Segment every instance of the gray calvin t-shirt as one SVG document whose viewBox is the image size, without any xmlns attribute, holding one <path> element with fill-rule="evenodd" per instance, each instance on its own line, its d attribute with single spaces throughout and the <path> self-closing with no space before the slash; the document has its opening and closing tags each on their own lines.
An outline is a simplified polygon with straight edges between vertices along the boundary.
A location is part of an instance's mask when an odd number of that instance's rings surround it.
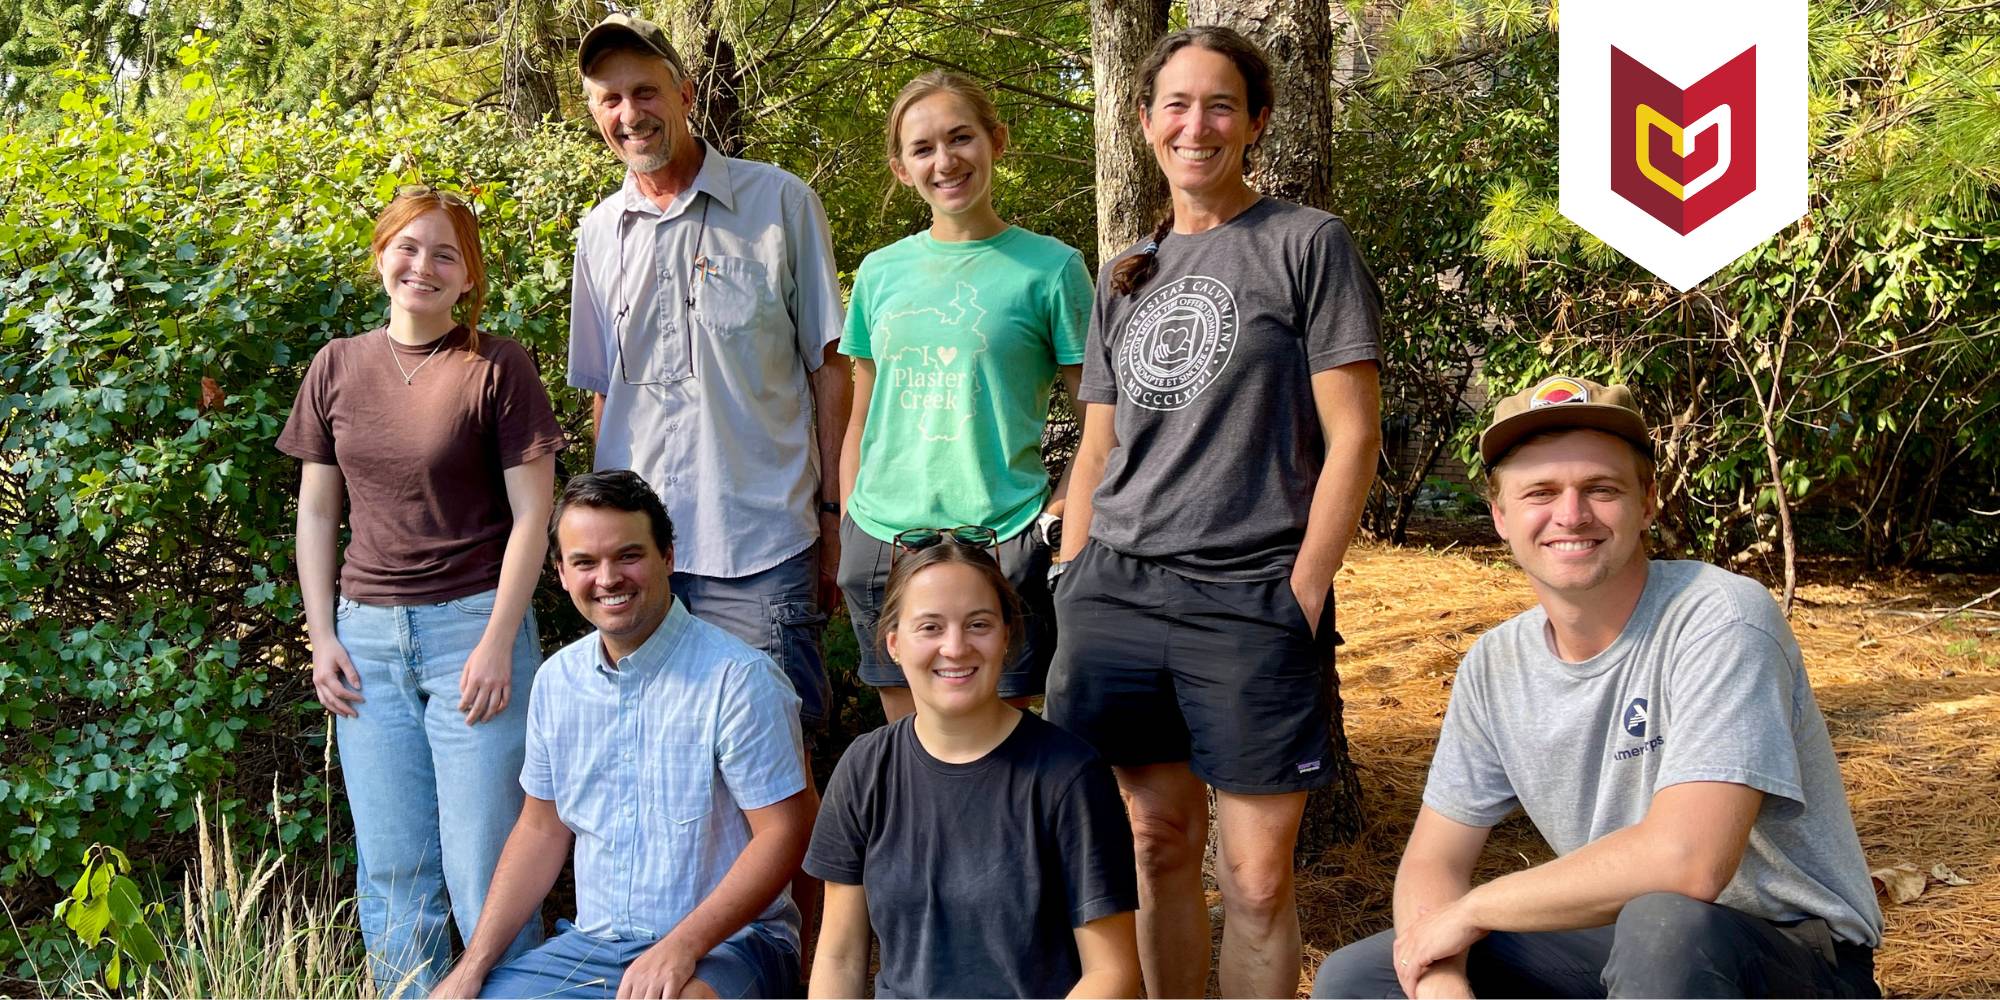
<svg viewBox="0 0 2000 1000">
<path fill-rule="evenodd" d="M 1454 821 L 1477 827 L 1492 827 L 1520 806 L 1559 856 L 1641 820 L 1657 790 L 1685 781 L 1719 781 L 1746 785 L 1766 793 L 1740 866 L 1717 902 L 1768 920 L 1825 919 L 1836 938 L 1873 947 L 1879 944 L 1882 922 L 1824 721 L 1813 696 L 1795 638 L 1768 592 L 1757 582 L 1697 561 L 1653 561 L 1642 600 L 1614 645 L 1586 662 L 1566 663 L 1552 652 L 1546 612 L 1537 606 L 1480 637 L 1460 666 L 1425 792 L 1424 804 Z"/>
<path fill-rule="evenodd" d="M 1116 441 L 1094 500 L 1091 536 L 1118 552 L 1150 560 L 1186 577 L 1211 581 L 1258 581 L 1289 575 L 1302 539 L 1325 448 L 1312 393 L 1311 374 L 1379 357 L 1380 294 L 1342 221 L 1325 212 L 1267 197 L 1219 227 L 1197 234 L 1171 233 L 1159 243 L 1158 273 L 1132 296 L 1115 295 L 1108 276 L 1119 258 L 1107 263 L 1098 283 L 1080 396 L 1084 402 L 1116 404 Z"/>
</svg>

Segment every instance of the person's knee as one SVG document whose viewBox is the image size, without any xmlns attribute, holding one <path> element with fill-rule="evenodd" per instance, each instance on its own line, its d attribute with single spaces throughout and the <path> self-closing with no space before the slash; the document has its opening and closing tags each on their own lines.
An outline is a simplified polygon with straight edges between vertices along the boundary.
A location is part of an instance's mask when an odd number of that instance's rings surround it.
<svg viewBox="0 0 2000 1000">
<path fill-rule="evenodd" d="M 1699 983 L 1733 978 L 1744 940 L 1732 930 L 1727 912 L 1717 905 L 1677 893 L 1661 892 L 1639 896 L 1624 905 L 1616 922 L 1612 952 L 1603 977 L 1614 995 L 1702 995 Z"/>
<path fill-rule="evenodd" d="M 1247 858 L 1233 859 L 1220 866 L 1218 877 L 1226 913 L 1233 920 L 1249 919 L 1261 924 L 1274 922 L 1295 913 L 1293 895 L 1293 874 L 1289 857 L 1276 858 L 1260 855 Z"/>
<path fill-rule="evenodd" d="M 686 1000 L 719 1000 L 719 995 L 709 984 L 698 978 L 690 978 L 683 986 L 678 995 Z"/>
<path fill-rule="evenodd" d="M 392 845 L 384 838 L 379 838 L 373 846 L 383 849 L 369 850 L 359 871 L 361 883 L 385 898 L 433 897 L 442 893 L 444 873 L 442 859 L 435 847 L 428 850 L 406 843 L 399 837 Z"/>
<path fill-rule="evenodd" d="M 1137 866 L 1142 878 L 1153 879 L 1169 876 L 1199 867 L 1205 847 L 1205 817 L 1190 818 L 1169 810 L 1140 808 L 1133 808 L 1130 815 Z"/>
<path fill-rule="evenodd" d="M 1631 934 L 1677 946 L 1691 946 L 1711 937 L 1728 935 L 1726 914 L 1719 906 L 1678 893 L 1656 892 L 1634 898 L 1622 908 L 1616 923 L 1617 938 L 1622 939 Z"/>
</svg>

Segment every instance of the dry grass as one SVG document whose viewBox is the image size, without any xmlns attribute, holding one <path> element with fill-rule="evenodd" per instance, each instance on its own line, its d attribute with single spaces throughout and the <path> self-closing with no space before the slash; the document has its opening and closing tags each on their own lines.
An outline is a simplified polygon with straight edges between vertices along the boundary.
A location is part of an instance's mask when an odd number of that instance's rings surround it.
<svg viewBox="0 0 2000 1000">
<path fill-rule="evenodd" d="M 330 868 L 308 873 L 288 871 L 285 856 L 265 854 L 251 860 L 235 849 L 233 832 L 227 822 L 210 823 L 204 805 L 198 801 L 198 849 L 183 877 L 178 900 L 178 918 L 165 927 L 165 962 L 145 968 L 123 995 L 147 1000 L 178 997 L 305 997 L 364 1000 L 378 996 L 362 962 L 352 900 L 333 883 Z M 120 995 L 84 974 L 78 961 L 71 968 L 38 972 L 38 992 L 43 995 L 100 998 Z"/>
<path fill-rule="evenodd" d="M 198 824 L 199 852 L 184 877 L 180 905 L 182 919 L 164 965 L 152 971 L 139 995 L 143 997 L 286 997 L 357 998 L 375 994 L 364 969 L 354 962 L 359 934 L 354 920 L 352 900 L 328 884 L 330 872 L 305 877 L 286 871 L 286 857 L 265 855 L 247 864 L 235 847 L 228 823 L 214 823 L 214 838 L 204 811 Z"/>
<path fill-rule="evenodd" d="M 1902 906 L 1883 899 L 1887 938 L 1877 957 L 1877 978 L 1893 996 L 1988 996 L 2000 994 L 2000 636 L 1978 630 L 1992 622 L 1966 618 L 1927 627 L 1914 610 L 1954 607 L 2000 583 L 1986 578 L 1904 576 L 1860 582 L 1850 569 L 1810 566 L 1791 620 L 1839 756 L 1859 834 L 1871 868 L 1909 862 L 1925 872 L 1941 862 L 1974 884 L 1952 888 L 1933 880 L 1921 898 Z M 1363 545 L 1353 553 L 1339 580 L 1341 630 L 1347 639 L 1340 662 L 1348 734 L 1366 795 L 1367 827 L 1357 842 L 1330 853 L 1301 883 L 1299 895 L 1309 959 L 1301 994 L 1324 951 L 1387 927 L 1394 867 L 1414 816 L 1457 661 L 1479 635 L 1534 602 L 1524 579 L 1499 548 L 1454 546 L 1444 553 Z M 1493 875 L 1546 859 L 1550 852 L 1518 816 L 1495 832 L 1483 866 Z"/>
</svg>

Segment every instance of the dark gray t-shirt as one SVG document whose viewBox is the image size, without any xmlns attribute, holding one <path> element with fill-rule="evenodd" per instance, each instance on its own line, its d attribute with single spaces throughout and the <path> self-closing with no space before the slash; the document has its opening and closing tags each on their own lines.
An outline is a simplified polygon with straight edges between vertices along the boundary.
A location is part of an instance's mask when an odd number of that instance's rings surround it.
<svg viewBox="0 0 2000 1000">
<path fill-rule="evenodd" d="M 1213 581 L 1265 580 L 1289 575 L 1302 539 L 1325 448 L 1310 384 L 1311 374 L 1379 357 L 1380 294 L 1343 223 L 1329 213 L 1266 197 L 1225 224 L 1198 234 L 1170 234 L 1159 243 L 1157 275 L 1130 297 L 1111 291 L 1110 269 L 1135 249 L 1106 264 L 1098 282 L 1080 397 L 1085 402 L 1116 404 L 1116 439 L 1095 497 L 1091 536 L 1118 552 L 1152 561 L 1189 578 Z"/>
<path fill-rule="evenodd" d="M 1073 928 L 1138 907 L 1130 826 L 1111 771 L 1086 743 L 1031 713 L 1025 713 L 1013 732 L 987 756 L 970 764 L 945 764 L 922 749 L 911 716 L 859 738 L 843 756 L 827 788 L 805 862 L 807 872 L 828 882 L 865 886 L 870 923 L 882 947 L 876 997 L 1061 997 L 1082 977 Z"/>
<path fill-rule="evenodd" d="M 1537 606 L 1481 636 L 1460 665 L 1425 792 L 1424 803 L 1451 820 L 1477 827 L 1493 827 L 1519 805 L 1559 856 L 1641 820 L 1658 790 L 1686 781 L 1718 781 L 1746 785 L 1766 793 L 1738 871 L 1716 901 L 1767 920 L 1825 919 L 1840 940 L 1872 946 L 1879 944 L 1882 922 L 1823 717 L 1817 707 L 1795 638 L 1768 592 L 1754 581 L 1697 561 L 1653 561 L 1641 600 L 1615 644 L 1587 662 L 1569 663 L 1552 653 L 1546 612 Z"/>
</svg>

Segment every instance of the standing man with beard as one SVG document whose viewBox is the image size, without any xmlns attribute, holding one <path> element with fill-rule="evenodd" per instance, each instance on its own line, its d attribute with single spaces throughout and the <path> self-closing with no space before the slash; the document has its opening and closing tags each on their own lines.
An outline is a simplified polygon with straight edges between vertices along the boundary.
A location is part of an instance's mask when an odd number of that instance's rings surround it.
<svg viewBox="0 0 2000 1000">
<path fill-rule="evenodd" d="M 837 599 L 839 450 L 852 396 L 849 362 L 836 351 L 843 315 L 827 222 L 820 200 L 803 181 L 777 167 L 728 157 L 693 136 L 687 123 L 695 88 L 680 57 L 657 24 L 614 13 L 585 34 L 578 56 L 590 112 L 607 144 L 629 167 L 622 188 L 584 217 L 575 260 L 568 381 L 593 393 L 596 470 L 631 469 L 647 479 L 682 530 L 672 586 L 689 610 L 772 657 L 797 689 L 807 738 L 826 721 L 829 692 L 819 644 L 827 612 Z"/>
</svg>

